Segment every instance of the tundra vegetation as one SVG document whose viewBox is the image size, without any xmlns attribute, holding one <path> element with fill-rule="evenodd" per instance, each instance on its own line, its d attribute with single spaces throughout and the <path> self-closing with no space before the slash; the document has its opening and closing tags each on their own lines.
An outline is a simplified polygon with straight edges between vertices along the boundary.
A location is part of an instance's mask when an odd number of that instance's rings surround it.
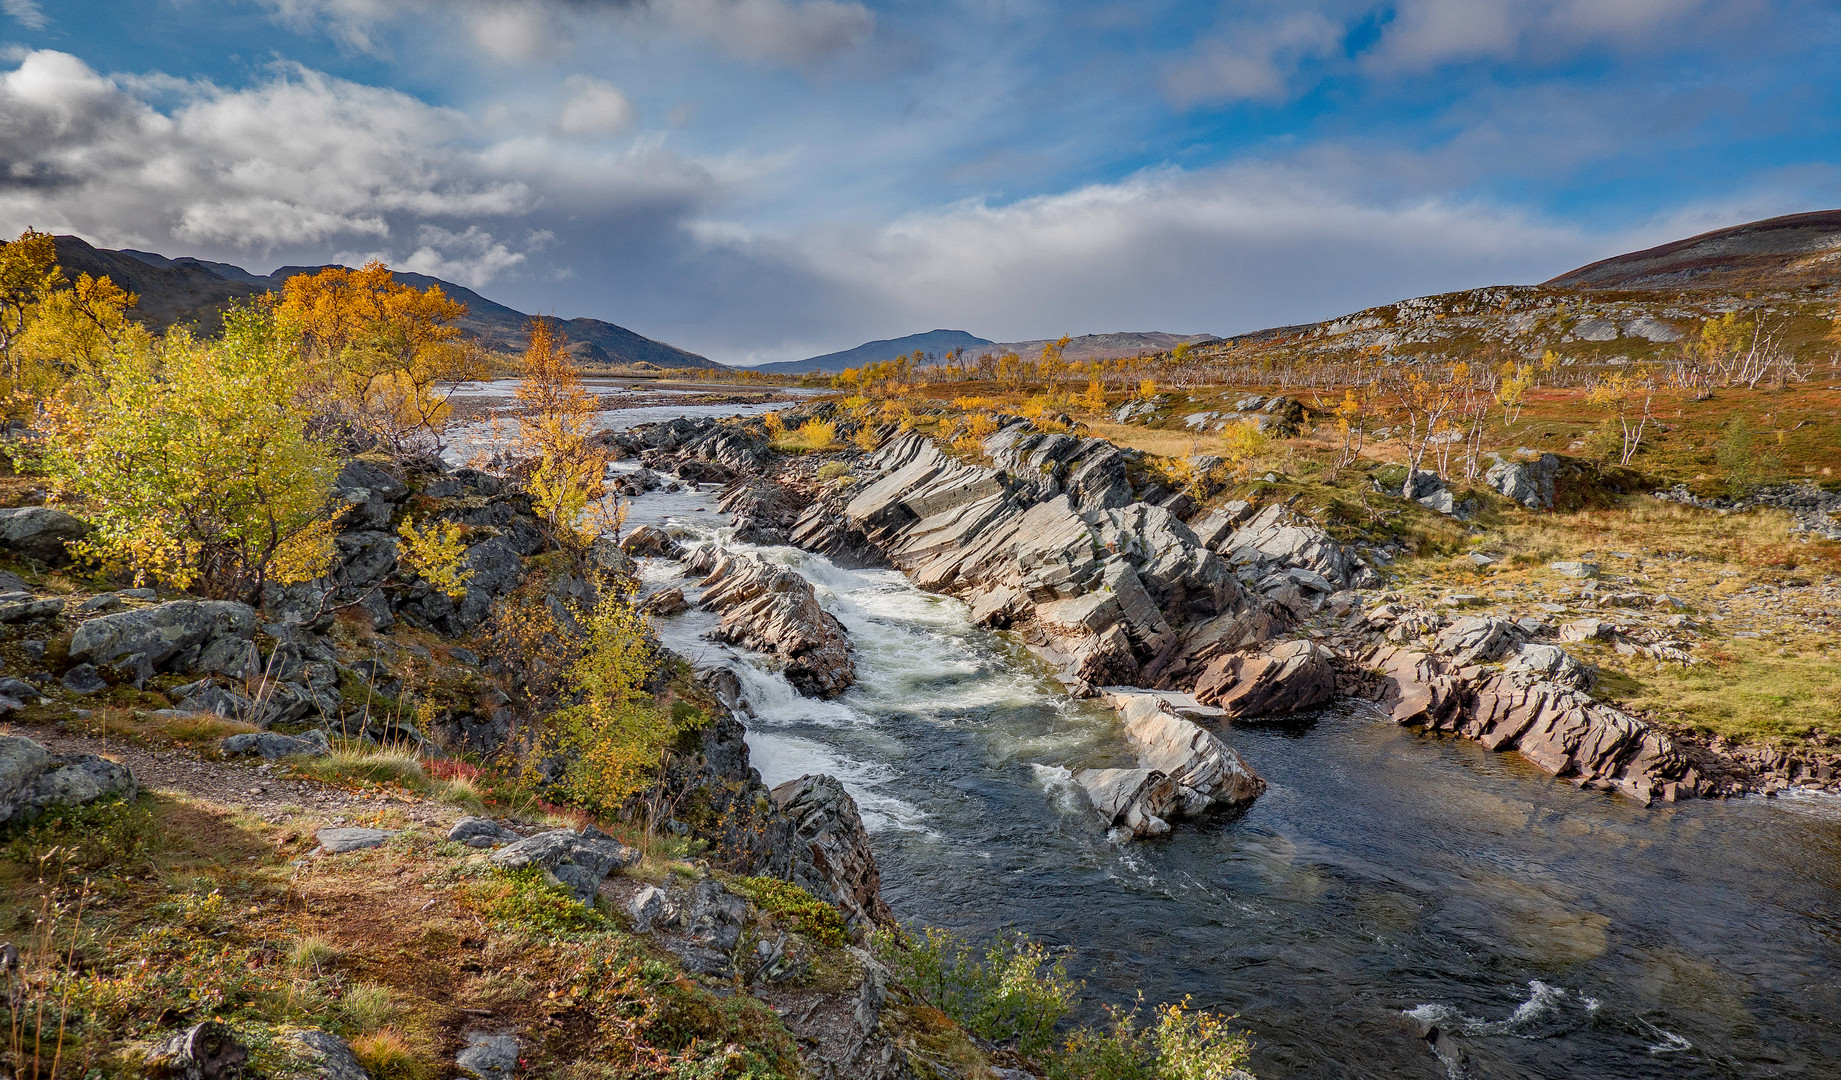
<svg viewBox="0 0 1841 1080">
<path fill-rule="evenodd" d="M 744 976 L 697 977 L 630 918 L 532 868 L 505 867 L 443 832 L 463 812 L 630 845 L 638 861 L 618 874 L 623 886 L 720 887 L 747 904 L 740 957 L 774 941 L 797 956 L 784 992 L 840 1001 L 847 1017 L 875 960 L 851 947 L 866 940 L 838 909 L 786 880 L 728 873 L 730 853 L 665 824 L 696 821 L 716 836 L 735 823 L 665 782 L 693 757 L 722 705 L 654 640 L 616 548 L 624 511 L 605 485 L 609 451 L 595 437 L 597 408 L 552 324 L 535 319 L 521 357 L 483 357 L 452 325 L 466 310 L 439 289 L 403 286 L 380 263 L 297 276 L 276 296 L 229 310 L 219 334 L 150 333 L 134 321 L 135 297 L 106 280 L 62 273 L 49 236 L 31 232 L 0 246 L 0 392 L 5 412 L 6 506 L 55 506 L 83 524 L 56 560 L 9 551 L 0 564 L 34 595 L 23 615 L 0 634 L 7 671 L 79 670 L 70 620 L 109 611 L 201 597 L 279 610 L 304 595 L 289 624 L 260 622 L 235 655 L 218 655 L 219 686 L 142 657 L 144 670 L 87 667 L 94 686 L 3 689 L 7 728 L 71 751 L 97 748 L 150 771 L 123 799 L 0 821 L 0 962 L 7 1023 L 0 1068 L 21 1079 L 147 1074 L 175 1033 L 221 1025 L 258 1076 L 317 1069 L 313 1031 L 335 1036 L 374 1080 L 428 1080 L 449 1074 L 471 1017 L 520 1031 L 518 1074 L 542 1077 L 795 1077 L 815 1074 L 781 1012 L 750 995 Z M 885 1029 L 909 1057 L 984 1078 L 999 1061 L 1050 1075 L 1182 1080 L 1226 1075 L 1248 1052 L 1231 1019 L 1176 1003 L 1077 1024 L 1077 985 L 1033 942 L 1003 942 L 977 954 L 934 934 L 889 931 L 877 939 L 884 956 L 917 985 L 892 987 Z M 318 737 L 279 722 L 283 666 L 303 667 L 302 626 L 333 655 L 334 739 L 254 768 L 225 761 L 230 739 Z M 453 437 L 455 383 L 509 365 L 524 377 L 463 483 L 431 461 Z M 497 708 L 528 719 L 508 753 L 428 752 L 419 732 Z M 529 521 L 539 532 L 516 575 L 483 594 L 484 551 Z M 350 583 L 353 535 L 391 545 L 391 573 Z M 1075 383 L 1048 355 L 1005 376 L 1064 395 Z M 835 450 L 838 430 L 820 422 L 774 434 L 788 450 Z M 376 832 L 364 849 L 312 858 L 332 825 Z M 904 398 L 868 386 L 886 423 L 920 423 Z M 202 687 L 237 705 L 224 716 L 185 705 Z M 455 631 L 461 611 L 484 594 L 492 606 Z M 408 486 L 395 502 L 377 500 L 386 485 Z"/>
</svg>

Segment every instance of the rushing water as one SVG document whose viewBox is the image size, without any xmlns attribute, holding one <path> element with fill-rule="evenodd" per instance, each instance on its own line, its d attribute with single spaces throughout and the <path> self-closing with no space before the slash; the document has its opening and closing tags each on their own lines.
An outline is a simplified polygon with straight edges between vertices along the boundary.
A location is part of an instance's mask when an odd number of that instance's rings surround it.
<svg viewBox="0 0 1841 1080">
<path fill-rule="evenodd" d="M 1816 799 L 1687 804 L 1650 810 L 1548 779 L 1514 757 L 1401 729 L 1348 707 L 1280 726 L 1239 726 L 1223 733 L 1271 785 L 1246 815 L 1186 825 L 1154 843 L 1110 839 L 1067 782 L 1068 769 L 1123 760 L 1108 710 L 1066 698 L 1014 644 L 970 624 L 961 603 L 919 592 L 893 571 L 849 571 L 792 548 L 749 548 L 800 569 L 851 635 L 859 685 L 833 703 L 803 699 L 758 660 L 706 640 L 715 616 L 695 611 L 660 624 L 666 642 L 699 663 L 736 666 L 756 715 L 749 723 L 754 760 L 770 784 L 814 771 L 835 774 L 856 794 L 872 834 L 887 900 L 903 918 L 981 934 L 1013 927 L 1069 949 L 1070 962 L 1097 997 L 1117 1002 L 1181 999 L 1239 1014 L 1258 1042 L 1254 1067 L 1265 1077 L 1841 1077 L 1841 804 Z M 707 489 L 637 499 L 632 517 L 714 539 L 724 521 Z M 1456 1036 L 1465 1058 L 1440 1059 L 1420 1036 L 1430 1024 Z M 688 585 L 669 561 L 647 562 L 649 586 Z"/>
</svg>

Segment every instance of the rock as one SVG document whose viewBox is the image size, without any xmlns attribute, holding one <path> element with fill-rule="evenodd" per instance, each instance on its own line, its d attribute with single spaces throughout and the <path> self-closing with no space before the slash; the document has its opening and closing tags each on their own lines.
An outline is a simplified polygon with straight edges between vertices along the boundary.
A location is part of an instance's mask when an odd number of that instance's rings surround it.
<svg viewBox="0 0 1841 1080">
<path fill-rule="evenodd" d="M 31 593 L 31 586 L 20 576 L 10 571 L 0 571 L 0 594 L 13 593 Z"/>
<path fill-rule="evenodd" d="M 620 541 L 620 548 L 627 554 L 634 557 L 653 557 L 676 558 L 681 550 L 679 544 L 664 530 L 655 526 L 644 525 L 635 529 Z"/>
<path fill-rule="evenodd" d="M 56 597 L 36 597 L 29 593 L 0 594 L 0 622 L 7 623 L 23 622 L 43 618 L 54 618 L 62 613 L 65 601 Z"/>
<path fill-rule="evenodd" d="M 1595 672 L 1558 646 L 1547 644 L 1522 644 L 1504 663 L 1504 672 L 1519 672 L 1575 690 L 1589 691 L 1595 679 Z"/>
<path fill-rule="evenodd" d="M 643 934 L 648 933 L 656 926 L 666 926 L 676 920 L 675 911 L 665 890 L 649 884 L 628 900 L 625 906 L 626 912 L 633 919 L 635 932 Z"/>
<path fill-rule="evenodd" d="M 1561 624 L 1558 635 L 1561 641 L 1568 642 L 1610 641 L 1615 638 L 1617 629 L 1615 625 L 1592 617 Z"/>
<path fill-rule="evenodd" d="M 90 526 L 67 512 L 50 507 L 37 506 L 5 509 L 0 509 L 0 549 L 48 566 L 65 566 L 71 561 L 66 545 L 70 542 L 83 539 L 92 531 Z"/>
<path fill-rule="evenodd" d="M 1221 708 L 1234 718 L 1248 718 L 1297 712 L 1317 707 L 1331 699 L 1336 693 L 1334 653 L 1309 641 L 1288 641 L 1252 657 L 1237 655 L 1223 657 L 1210 664 L 1192 691 L 1198 700 Z"/>
<path fill-rule="evenodd" d="M 702 607 L 722 612 L 722 621 L 712 635 L 718 640 L 775 655 L 782 663 L 785 676 L 803 695 L 832 698 L 854 684 L 855 672 L 842 624 L 819 606 L 812 584 L 794 571 L 751 555 L 723 553 L 703 582 Z"/>
<path fill-rule="evenodd" d="M 109 685 L 102 677 L 94 665 L 86 663 L 73 666 L 62 677 L 60 681 L 64 688 L 75 694 L 88 695 L 107 690 Z"/>
<path fill-rule="evenodd" d="M 491 819 L 477 816 L 464 816 L 455 822 L 446 835 L 447 840 L 466 844 L 476 848 L 485 848 L 514 843 L 521 839 L 518 835 Z"/>
<path fill-rule="evenodd" d="M 1537 510 L 1552 510 L 1555 504 L 1555 482 L 1559 473 L 1560 461 L 1556 454 L 1544 453 L 1538 459 L 1531 461 L 1507 461 L 1496 464 L 1485 473 L 1485 484 L 1505 497 Z"/>
<path fill-rule="evenodd" d="M 669 617 L 688 610 L 689 605 L 685 598 L 682 590 L 678 588 L 669 588 L 660 591 L 647 598 L 642 605 L 642 610 L 648 614 L 661 617 Z"/>
<path fill-rule="evenodd" d="M 33 821 L 54 807 L 84 805 L 108 798 L 135 799 L 140 789 L 129 768 L 88 753 L 54 754 L 39 743 L 25 737 L 0 735 L 0 823 L 11 821 Z"/>
<path fill-rule="evenodd" d="M 1597 577 L 1599 573 L 1599 566 L 1594 563 L 1572 560 L 1563 560 L 1550 563 L 1550 569 L 1559 574 L 1565 576 L 1583 579 Z"/>
<path fill-rule="evenodd" d="M 1378 582 L 1378 577 L 1345 546 L 1336 541 L 1314 523 L 1293 517 L 1281 506 L 1274 504 L 1263 508 L 1220 542 L 1218 549 L 1226 555 L 1230 564 L 1236 567 L 1253 567 L 1267 563 L 1310 571 L 1337 589 L 1370 587 Z"/>
<path fill-rule="evenodd" d="M 119 595 L 111 592 L 95 595 L 85 600 L 78 605 L 76 610 L 78 614 L 97 614 L 121 608 L 123 603 Z"/>
<path fill-rule="evenodd" d="M 1161 817 L 1197 816 L 1218 806 L 1239 807 L 1247 805 L 1264 792 L 1266 785 L 1244 760 L 1221 740 L 1191 720 L 1177 715 L 1172 698 L 1159 694 L 1112 691 L 1104 697 L 1119 712 L 1125 736 L 1137 752 L 1139 767 L 1163 773 L 1176 787 L 1176 800 Z"/>
<path fill-rule="evenodd" d="M 248 1050 L 237 1041 L 231 1030 L 218 1021 L 208 1020 L 193 1026 L 156 1044 L 146 1055 L 146 1062 L 151 1075 L 178 1080 L 234 1080 L 241 1076 L 248 1059 Z"/>
<path fill-rule="evenodd" d="M 822 775 L 807 775 L 772 788 L 772 802 L 792 824 L 796 838 L 808 848 L 814 866 L 830 888 L 831 898 L 853 925 L 868 922 L 894 926 L 894 916 L 880 896 L 880 874 L 857 805 L 838 779 Z"/>
<path fill-rule="evenodd" d="M 591 904 L 600 884 L 611 872 L 637 863 L 641 857 L 639 852 L 599 833 L 559 829 L 535 835 L 500 849 L 490 856 L 490 861 L 501 868 L 516 869 L 534 866 L 542 870 L 546 879 L 569 889 L 582 904 Z"/>
<path fill-rule="evenodd" d="M 725 888 L 713 878 L 705 877 L 697 882 L 683 908 L 681 916 L 683 938 L 667 938 L 662 944 L 678 957 L 685 969 L 695 974 L 727 979 L 732 973 L 732 954 L 741 937 L 746 918 L 746 902 Z"/>
<path fill-rule="evenodd" d="M 290 1032 L 283 1036 L 281 1041 L 293 1044 L 294 1057 L 302 1059 L 307 1067 L 304 1075 L 314 1080 L 372 1080 L 368 1072 L 344 1040 L 317 1028 Z M 292 1071 L 289 1075 L 303 1075 Z"/>
<path fill-rule="evenodd" d="M 1456 620 L 1435 639 L 1434 650 L 1459 667 L 1494 662 L 1520 641 L 1520 629 L 1507 619 L 1490 616 L 1471 616 Z"/>
<path fill-rule="evenodd" d="M 398 834 L 400 830 L 348 827 L 325 827 L 316 831 L 316 840 L 320 843 L 319 853 L 326 854 L 344 853 L 379 846 Z"/>
<path fill-rule="evenodd" d="M 133 671 L 143 678 L 158 670 L 188 670 L 210 643 L 222 638 L 249 639 L 258 624 L 255 610 L 235 601 L 179 601 L 93 618 L 79 625 L 70 647 L 70 658 L 104 667 L 112 666 Z"/>
<path fill-rule="evenodd" d="M 514 1036 L 468 1033 L 468 1045 L 460 1051 L 455 1060 L 455 1066 L 460 1072 L 477 1080 L 511 1080 L 516 1074 L 520 1050 L 519 1040 Z"/>
<path fill-rule="evenodd" d="M 294 736 L 270 732 L 243 733 L 226 737 L 221 744 L 221 751 L 227 756 L 258 755 L 269 761 L 291 756 L 324 756 L 332 751 L 325 731 L 313 729 Z"/>
<path fill-rule="evenodd" d="M 1419 650 L 1380 647 L 1371 651 L 1365 659 L 1366 664 L 1378 672 L 1378 703 L 1396 723 L 1438 726 L 1453 718 L 1464 703 L 1464 685 L 1449 673 L 1442 661 Z"/>
<path fill-rule="evenodd" d="M 1175 783 L 1158 770 L 1142 768 L 1128 769 L 1089 769 L 1073 773 L 1073 779 L 1109 826 L 1126 828 L 1135 838 L 1164 835 L 1172 830 L 1165 817 L 1183 802 Z"/>
</svg>

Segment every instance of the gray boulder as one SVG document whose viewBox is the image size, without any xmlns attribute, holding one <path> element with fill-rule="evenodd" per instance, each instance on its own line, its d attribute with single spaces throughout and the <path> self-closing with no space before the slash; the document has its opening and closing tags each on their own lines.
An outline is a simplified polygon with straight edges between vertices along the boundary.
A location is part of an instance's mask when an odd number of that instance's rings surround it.
<svg viewBox="0 0 1841 1080">
<path fill-rule="evenodd" d="M 832 893 L 831 898 L 854 923 L 863 919 L 891 925 L 895 917 L 881 897 L 879 871 L 857 806 L 841 782 L 827 775 L 807 775 L 772 789 L 774 806 L 792 823 L 797 839 L 813 853 Z"/>
<path fill-rule="evenodd" d="M 559 829 L 526 838 L 494 852 L 489 858 L 493 864 L 505 869 L 520 869 L 533 866 L 542 870 L 547 880 L 567 888 L 584 904 L 591 904 L 601 883 L 611 872 L 638 863 L 641 853 L 595 831 L 587 832 Z"/>
<path fill-rule="evenodd" d="M 305 1068 L 293 1075 L 304 1075 L 315 1080 L 371 1080 L 370 1075 L 345 1041 L 327 1032 L 315 1028 L 288 1033 L 281 1039 L 285 1047 Z"/>
<path fill-rule="evenodd" d="M 138 784 L 128 767 L 87 753 L 57 754 L 29 738 L 0 735 L 0 822 L 35 820 L 48 810 L 60 806 L 84 805 L 111 798 L 132 799 L 138 795 Z"/>
<path fill-rule="evenodd" d="M 398 830 L 349 827 L 328 827 L 317 830 L 315 836 L 321 846 L 320 852 L 326 854 L 344 853 L 379 846 L 398 834 Z"/>
<path fill-rule="evenodd" d="M 1487 470 L 1484 477 L 1486 485 L 1508 498 L 1535 510 L 1552 510 L 1555 499 L 1555 484 L 1560 464 L 1559 458 L 1551 453 L 1543 453 L 1538 459 L 1531 461 L 1507 461 L 1499 463 Z"/>
<path fill-rule="evenodd" d="M 322 756 L 332 752 L 326 733 L 319 730 L 309 730 L 294 737 L 272 732 L 260 732 L 237 734 L 225 738 L 221 744 L 221 751 L 227 756 L 258 755 L 269 760 L 299 755 Z"/>
<path fill-rule="evenodd" d="M 513 1035 L 491 1035 L 471 1032 L 467 1037 L 468 1045 L 460 1051 L 455 1060 L 457 1071 L 476 1080 L 510 1080 L 516 1073 L 520 1050 L 519 1040 Z"/>
<path fill-rule="evenodd" d="M 73 666 L 62 677 L 60 681 L 66 690 L 79 695 L 90 695 L 107 689 L 109 684 L 102 677 L 94 665 L 85 663 Z"/>
<path fill-rule="evenodd" d="M 228 1028 L 218 1021 L 208 1020 L 193 1026 L 156 1044 L 146 1055 L 146 1063 L 154 1075 L 174 1080 L 235 1080 L 242 1075 L 248 1059 L 248 1051 Z"/>
<path fill-rule="evenodd" d="M 14 623 L 43 618 L 54 618 L 62 612 L 64 601 L 57 597 L 38 597 L 28 592 L 0 594 L 0 623 Z"/>
<path fill-rule="evenodd" d="M 1520 628 L 1510 620 L 1489 616 L 1472 616 L 1459 619 L 1439 634 L 1434 645 L 1434 650 L 1459 667 L 1493 662 L 1521 642 Z"/>
<path fill-rule="evenodd" d="M 186 600 L 107 615 L 82 623 L 73 638 L 69 653 L 73 660 L 127 669 L 144 678 L 158 670 L 179 671 L 191 669 L 207 646 L 222 638 L 249 640 L 257 626 L 256 611 L 245 604 L 225 601 L 192 601 Z"/>
<path fill-rule="evenodd" d="M 1166 818 L 1180 808 L 1184 800 L 1174 781 L 1159 770 L 1144 768 L 1083 769 L 1072 776 L 1075 784 L 1080 787 L 1101 817 L 1111 827 L 1127 829 L 1135 837 L 1163 836 L 1172 830 Z"/>
<path fill-rule="evenodd" d="M 463 843 L 476 848 L 487 848 L 515 843 L 521 838 L 492 819 L 474 816 L 465 816 L 456 821 L 447 834 L 448 841 Z"/>
<path fill-rule="evenodd" d="M 66 546 L 69 542 L 83 539 L 91 530 L 90 526 L 67 512 L 50 507 L 39 506 L 0 509 L 0 549 L 22 556 L 48 566 L 65 566 L 71 561 Z"/>
<path fill-rule="evenodd" d="M 1572 690 L 1589 691 L 1595 679 L 1595 672 L 1561 648 L 1550 644 L 1523 644 L 1504 663 L 1504 672 L 1519 672 L 1555 683 Z"/>
</svg>

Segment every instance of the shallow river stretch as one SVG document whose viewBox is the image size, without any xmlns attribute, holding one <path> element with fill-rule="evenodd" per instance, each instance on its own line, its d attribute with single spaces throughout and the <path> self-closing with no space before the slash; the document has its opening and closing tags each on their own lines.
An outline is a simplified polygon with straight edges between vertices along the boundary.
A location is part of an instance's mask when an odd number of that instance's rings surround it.
<svg viewBox="0 0 1841 1080">
<path fill-rule="evenodd" d="M 894 571 L 849 571 L 792 548 L 749 548 L 800 569 L 850 633 L 859 685 L 833 703 L 803 699 L 756 659 L 706 640 L 715 616 L 696 611 L 658 623 L 665 642 L 699 664 L 737 666 L 756 716 L 749 723 L 753 759 L 770 785 L 814 771 L 838 775 L 856 796 L 871 830 L 886 899 L 902 918 L 980 935 L 1014 928 L 1062 947 L 1097 1001 L 1180 1000 L 1238 1014 L 1258 1044 L 1252 1067 L 1263 1077 L 1567 1077 L 1841 1077 L 1841 804 L 1831 800 L 1759 799 L 1645 810 L 1612 796 L 1580 791 L 1470 743 L 1419 735 L 1345 706 L 1281 726 L 1241 725 L 1222 732 L 1271 786 L 1245 816 L 1179 825 L 1171 837 L 1145 843 L 1112 840 L 1066 782 L 1069 768 L 1125 761 L 1107 709 L 1069 698 L 1012 642 L 971 625 L 961 603 L 919 592 Z M 630 524 L 667 523 L 715 539 L 726 522 L 709 491 L 653 494 L 635 501 Z M 1464 1055 L 1436 1056 L 1419 1035 L 1429 1022 L 1455 1035 Z M 647 561 L 647 587 L 688 586 L 672 562 Z"/>
</svg>

